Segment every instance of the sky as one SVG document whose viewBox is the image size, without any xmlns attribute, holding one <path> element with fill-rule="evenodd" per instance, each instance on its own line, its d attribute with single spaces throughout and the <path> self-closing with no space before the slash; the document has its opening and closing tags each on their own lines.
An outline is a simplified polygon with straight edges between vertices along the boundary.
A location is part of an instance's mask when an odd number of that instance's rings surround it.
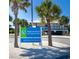
<svg viewBox="0 0 79 59">
<path fill-rule="evenodd" d="M 67 16 L 70 18 L 70 0 L 52 0 L 52 2 L 58 5 L 60 6 L 58 7 L 60 7 L 62 12 L 61 15 L 62 17 L 62 15 Z M 19 10 L 18 13 L 18 18 L 28 20 L 26 21 L 31 22 L 31 7 L 30 5 L 27 9 L 27 13 L 23 12 L 25 11 Z M 35 22 L 39 22 L 40 17 L 38 15 L 36 12 L 35 8 L 37 7 L 35 6 L 42 5 L 40 4 L 44 1 L 42 0 L 33 0 L 33 21 Z M 13 17 L 14 20 L 14 15 L 12 11 L 11 12 L 11 8 L 9 8 L 9 15 Z"/>
</svg>

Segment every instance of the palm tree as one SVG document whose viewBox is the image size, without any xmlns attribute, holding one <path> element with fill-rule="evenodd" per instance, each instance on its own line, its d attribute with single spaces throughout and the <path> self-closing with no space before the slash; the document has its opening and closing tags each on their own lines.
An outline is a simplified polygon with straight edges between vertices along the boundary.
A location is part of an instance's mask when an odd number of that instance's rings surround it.
<svg viewBox="0 0 79 59">
<path fill-rule="evenodd" d="M 42 20 L 46 20 L 47 21 L 48 31 L 48 45 L 51 46 L 52 46 L 52 42 L 51 31 L 51 27 L 50 23 L 53 17 L 55 18 L 59 16 L 61 12 L 61 10 L 58 5 L 52 3 L 52 0 L 44 0 L 44 1 L 41 5 L 36 7 L 36 10 L 38 14 L 41 18 Z"/>
<path fill-rule="evenodd" d="M 17 21 L 18 26 L 21 20 L 20 20 L 18 17 L 15 21 L 14 19 L 13 22 L 14 26 L 16 21 L 17 20 Z"/>
<path fill-rule="evenodd" d="M 12 18 L 9 14 L 9 21 L 12 21 Z"/>
<path fill-rule="evenodd" d="M 17 18 L 17 21 L 18 25 L 22 25 L 20 26 L 24 25 L 22 26 L 28 26 L 28 24 L 27 20 Z M 13 22 L 14 26 L 15 24 L 15 19 Z"/>
<path fill-rule="evenodd" d="M 63 34 L 69 34 L 70 31 L 69 20 L 68 16 L 61 16 L 59 22 L 60 25 L 62 25 L 66 28 L 68 28 L 68 32 Z"/>
<path fill-rule="evenodd" d="M 14 13 L 15 17 L 15 40 L 14 47 L 18 47 L 17 37 L 18 35 L 18 26 L 17 22 L 18 10 L 20 9 L 25 11 L 26 12 L 27 12 L 26 7 L 27 7 L 31 4 L 27 1 L 29 0 L 10 0 L 10 4 L 11 8 Z"/>
<path fill-rule="evenodd" d="M 22 26 L 28 26 L 28 24 L 27 20 L 22 19 L 19 24 Z"/>
<path fill-rule="evenodd" d="M 28 26 L 28 24 L 27 20 L 17 18 L 17 22 L 18 26 L 20 25 L 21 26 Z M 13 22 L 14 26 L 15 24 L 15 19 Z M 19 34 L 19 28 L 18 29 L 18 36 Z"/>
<path fill-rule="evenodd" d="M 17 18 L 17 24 L 21 26 L 28 26 L 28 24 L 27 20 Z M 15 24 L 15 19 L 13 22 L 14 26 Z"/>
<path fill-rule="evenodd" d="M 59 21 L 60 25 L 67 25 L 69 22 L 69 18 L 66 16 L 61 16 Z"/>
</svg>

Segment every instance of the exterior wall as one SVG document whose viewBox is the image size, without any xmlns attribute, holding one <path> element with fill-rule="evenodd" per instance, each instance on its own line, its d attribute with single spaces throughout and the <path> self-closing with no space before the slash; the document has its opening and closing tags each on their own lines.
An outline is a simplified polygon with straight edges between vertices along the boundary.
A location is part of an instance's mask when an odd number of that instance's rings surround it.
<svg viewBox="0 0 79 59">
<path fill-rule="evenodd" d="M 68 31 L 68 27 L 63 25 L 61 25 L 58 23 L 51 23 L 51 31 Z M 33 23 L 37 26 L 41 26 L 45 32 L 46 30 L 47 32 L 47 25 L 42 25 L 39 23 Z"/>
<path fill-rule="evenodd" d="M 55 21 L 52 23 L 51 21 L 51 30 L 52 34 L 62 34 L 63 35 L 68 33 L 68 26 L 61 25 L 57 22 L 59 21 Z M 43 33 L 47 33 L 48 30 L 47 25 L 43 25 L 40 23 L 33 23 L 33 25 L 37 26 L 41 26 L 42 27 L 42 31 Z"/>
<path fill-rule="evenodd" d="M 52 24 L 51 25 L 51 31 L 67 31 L 69 29 L 63 25 L 59 25 L 59 24 L 54 23 Z M 47 27 L 46 26 L 42 26 L 43 30 L 46 30 L 47 32 Z"/>
<path fill-rule="evenodd" d="M 65 25 L 60 25 L 57 23 L 52 23 L 51 26 L 51 34 L 56 35 L 64 35 L 68 33 L 68 27 L 63 26 Z M 42 29 L 43 33 L 46 32 L 48 32 L 48 30 L 47 26 L 42 26 Z"/>
</svg>

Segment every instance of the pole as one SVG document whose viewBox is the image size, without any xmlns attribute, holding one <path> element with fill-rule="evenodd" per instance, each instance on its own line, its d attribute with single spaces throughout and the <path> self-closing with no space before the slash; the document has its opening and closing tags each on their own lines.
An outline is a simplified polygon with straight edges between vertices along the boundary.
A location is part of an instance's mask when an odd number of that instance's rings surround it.
<svg viewBox="0 0 79 59">
<path fill-rule="evenodd" d="M 33 27 L 33 0 L 31 0 L 31 23 Z"/>
</svg>

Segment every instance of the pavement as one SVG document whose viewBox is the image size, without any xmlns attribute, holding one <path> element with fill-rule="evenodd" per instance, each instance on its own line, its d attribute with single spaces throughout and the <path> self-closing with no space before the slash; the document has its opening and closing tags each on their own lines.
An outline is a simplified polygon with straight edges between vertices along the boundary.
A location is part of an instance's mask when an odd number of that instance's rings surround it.
<svg viewBox="0 0 79 59">
<path fill-rule="evenodd" d="M 53 47 L 48 46 L 48 42 L 47 38 L 49 37 L 45 36 L 42 36 L 42 46 L 41 46 L 37 43 L 20 43 L 22 44 L 18 43 L 19 44 L 19 48 L 14 48 L 14 35 L 10 35 L 9 38 L 9 58 L 12 59 L 69 59 L 70 57 L 70 37 L 68 36 L 52 36 L 52 42 L 53 40 L 52 44 L 53 42 Z"/>
</svg>

